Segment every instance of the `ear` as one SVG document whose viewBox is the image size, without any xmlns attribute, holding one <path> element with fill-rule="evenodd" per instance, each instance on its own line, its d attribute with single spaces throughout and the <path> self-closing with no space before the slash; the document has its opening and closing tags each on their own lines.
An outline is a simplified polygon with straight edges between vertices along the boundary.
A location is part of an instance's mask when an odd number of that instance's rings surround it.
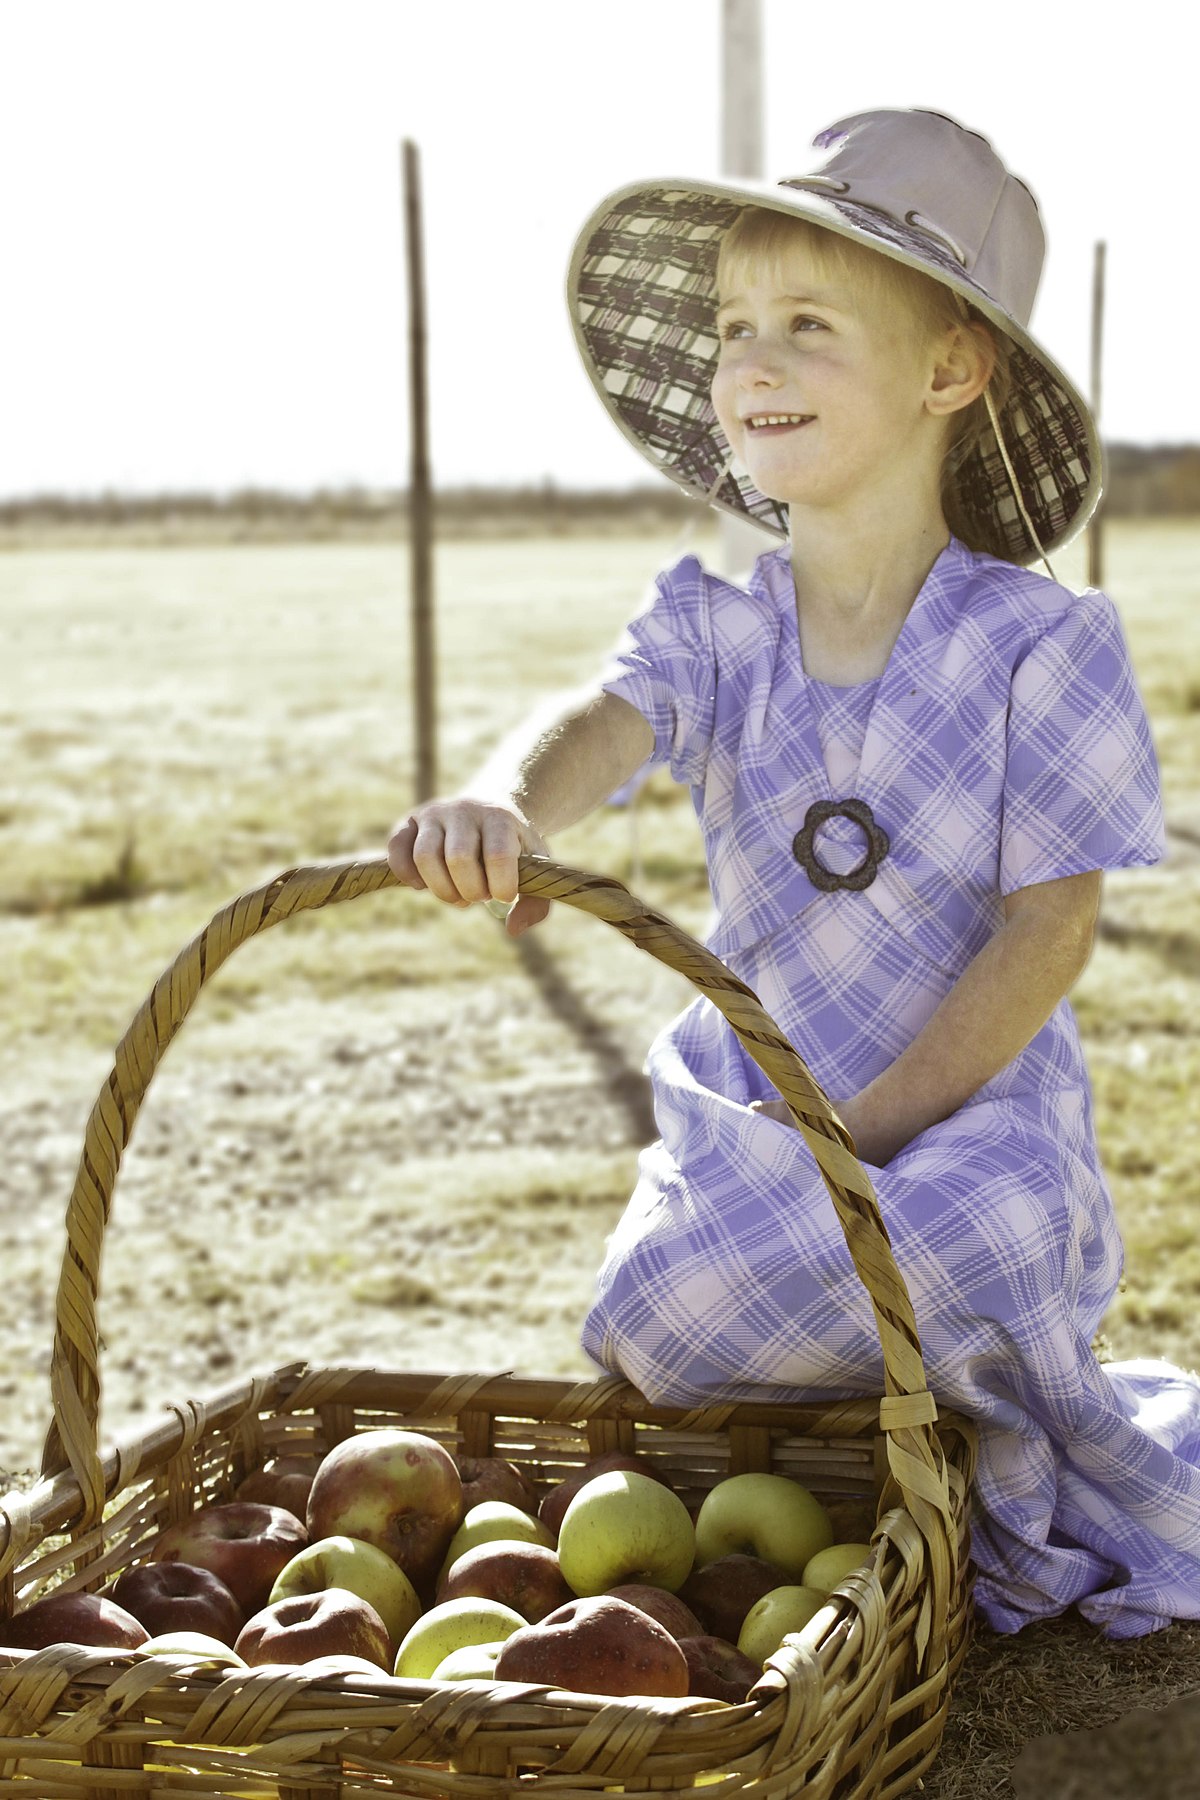
<svg viewBox="0 0 1200 1800">
<path fill-rule="evenodd" d="M 986 326 L 977 320 L 950 327 L 938 345 L 925 404 L 928 411 L 938 417 L 951 414 L 969 405 L 983 393 L 994 369 L 997 355 L 995 342 Z"/>
</svg>

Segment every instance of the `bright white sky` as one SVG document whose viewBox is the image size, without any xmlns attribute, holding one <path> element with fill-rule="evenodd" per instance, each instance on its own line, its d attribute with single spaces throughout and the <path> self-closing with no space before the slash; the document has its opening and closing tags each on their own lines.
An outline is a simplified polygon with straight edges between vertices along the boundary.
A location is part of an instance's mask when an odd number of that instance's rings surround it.
<svg viewBox="0 0 1200 1800">
<path fill-rule="evenodd" d="M 655 477 L 603 412 L 577 360 L 565 312 L 564 277 L 572 242 L 587 213 L 613 188 L 644 177 L 719 173 L 719 0 L 100 0 L 38 0 L 0 14 L 3 240 L 0 495 L 362 484 L 396 489 L 408 481 L 407 323 L 399 143 L 418 143 L 424 186 L 433 480 L 622 487 Z M 1051 242 L 1032 330 L 1086 392 L 1093 241 L 1107 239 L 1109 268 L 1103 430 L 1110 439 L 1169 443 L 1200 438 L 1200 379 L 1191 316 L 1200 302 L 1195 60 L 1177 0 L 1112 10 L 1025 0 L 984 7 L 927 0 L 765 0 L 767 179 L 810 168 L 814 132 L 843 114 L 876 106 L 933 106 L 982 131 L 1038 195 Z"/>
</svg>

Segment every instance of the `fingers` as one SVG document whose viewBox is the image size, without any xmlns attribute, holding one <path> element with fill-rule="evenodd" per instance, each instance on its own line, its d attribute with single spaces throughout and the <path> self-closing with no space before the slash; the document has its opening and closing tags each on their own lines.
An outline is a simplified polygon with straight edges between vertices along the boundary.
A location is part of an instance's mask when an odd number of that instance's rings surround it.
<svg viewBox="0 0 1200 1800">
<path fill-rule="evenodd" d="M 489 812 L 482 820 L 479 838 L 479 860 L 481 864 L 486 895 L 498 900 L 512 902 L 518 898 L 518 857 L 527 848 L 513 815 Z"/>
<path fill-rule="evenodd" d="M 446 904 L 461 906 L 493 900 L 511 903 L 518 900 L 519 880 L 518 860 L 522 853 L 549 855 L 541 835 L 516 812 L 506 807 L 467 800 L 433 801 L 419 807 L 394 832 L 388 844 L 388 864 L 399 881 L 415 888 L 426 887 Z M 546 916 L 550 902 L 541 901 L 524 910 L 516 921 L 520 930 Z"/>
<path fill-rule="evenodd" d="M 551 902 L 543 898 L 530 895 L 521 895 L 508 915 L 505 927 L 508 935 L 515 938 L 530 927 L 539 923 L 547 917 L 551 908 Z"/>
<path fill-rule="evenodd" d="M 413 848 L 417 832 L 416 820 L 411 816 L 395 828 L 387 846 L 387 861 L 392 872 L 400 883 L 417 888 L 424 888 L 426 884 L 413 863 Z"/>
</svg>

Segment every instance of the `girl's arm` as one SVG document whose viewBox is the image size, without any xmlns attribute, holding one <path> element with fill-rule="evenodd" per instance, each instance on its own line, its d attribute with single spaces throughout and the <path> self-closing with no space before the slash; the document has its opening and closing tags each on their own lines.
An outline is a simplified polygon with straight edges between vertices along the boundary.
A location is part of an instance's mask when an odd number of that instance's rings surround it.
<svg viewBox="0 0 1200 1800">
<path fill-rule="evenodd" d="M 401 884 L 430 891 L 447 904 L 462 906 L 489 899 L 515 902 L 506 918 L 506 931 L 513 937 L 547 917 L 552 902 L 528 894 L 517 897 L 518 859 L 522 853 L 548 855 L 544 835 L 563 829 L 587 815 L 636 772 L 655 748 L 655 730 L 630 702 L 605 690 L 588 686 L 541 709 L 506 738 L 460 794 L 423 802 L 395 827 L 388 844 L 388 863 Z"/>
<path fill-rule="evenodd" d="M 919 1132 L 949 1116 L 1026 1047 L 1079 977 L 1091 953 L 1102 875 L 1098 869 L 1033 885 L 1005 897 L 1005 922 L 973 959 L 907 1048 L 876 1078 L 837 1109 L 854 1137 L 861 1159 L 881 1167 Z"/>
<path fill-rule="evenodd" d="M 1031 885 L 1005 897 L 1005 922 L 971 961 L 927 1022 L 893 1063 L 855 1095 L 834 1103 L 863 1161 L 881 1168 L 920 1131 L 948 1117 L 1026 1047 L 1080 975 L 1090 955 L 1100 896 L 1101 871 L 1096 870 Z M 756 1109 L 791 1123 L 782 1102 L 765 1102 Z"/>
</svg>

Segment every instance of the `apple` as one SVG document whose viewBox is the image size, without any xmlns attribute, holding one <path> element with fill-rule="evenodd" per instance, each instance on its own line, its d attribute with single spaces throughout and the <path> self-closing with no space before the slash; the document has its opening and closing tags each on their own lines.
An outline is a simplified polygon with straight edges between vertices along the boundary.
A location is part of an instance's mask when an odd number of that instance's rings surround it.
<svg viewBox="0 0 1200 1800">
<path fill-rule="evenodd" d="M 231 1646 L 245 1622 L 245 1613 L 224 1581 L 210 1570 L 182 1562 L 167 1561 L 139 1564 L 123 1572 L 112 1585 L 111 1598 L 138 1619 L 152 1635 L 164 1632 L 199 1633 Z"/>
<path fill-rule="evenodd" d="M 484 1644 L 469 1645 L 450 1653 L 434 1670 L 431 1679 L 443 1681 L 493 1680 L 495 1676 L 495 1665 L 505 1640 L 498 1640 Z"/>
<path fill-rule="evenodd" d="M 695 1552 L 695 1532 L 686 1506 L 670 1488 L 640 1473 L 621 1470 L 598 1475 L 578 1489 L 568 1506 L 559 1531 L 558 1552 L 562 1573 L 577 1596 L 594 1596 L 631 1580 L 676 1590 L 691 1570 Z"/>
<path fill-rule="evenodd" d="M 872 1547 L 869 1543 L 834 1543 L 816 1553 L 805 1566 L 802 1577 L 803 1585 L 828 1593 L 849 1573 L 862 1567 L 872 1557 Z"/>
<path fill-rule="evenodd" d="M 723 1700 L 733 1704 L 743 1702 L 762 1674 L 761 1666 L 730 1642 L 709 1633 L 681 1640 L 681 1645 L 689 1670 L 689 1694 Z"/>
<path fill-rule="evenodd" d="M 500 1501 L 484 1501 L 468 1510 L 450 1542 L 441 1569 L 442 1578 L 449 1571 L 458 1557 L 484 1543 L 502 1540 L 537 1544 L 554 1548 L 554 1536 L 540 1520 L 508 1502 Z"/>
<path fill-rule="evenodd" d="M 481 1544 L 453 1562 L 437 1586 L 437 1600 L 461 1600 L 472 1597 L 500 1602 L 500 1606 L 510 1606 L 530 1625 L 575 1597 L 558 1564 L 558 1554 L 546 1544 L 522 1544 L 501 1540 L 494 1544 Z"/>
<path fill-rule="evenodd" d="M 677 1640 L 703 1635 L 702 1624 L 682 1597 L 665 1589 L 644 1583 L 625 1583 L 606 1590 L 614 1597 L 619 1598 L 647 1613 L 665 1628 Z"/>
<path fill-rule="evenodd" d="M 449 1543 L 463 1518 L 462 1482 L 452 1456 L 439 1442 L 421 1433 L 379 1426 L 342 1440 L 325 1456 L 314 1479 L 307 1508 L 307 1527 L 312 1540 L 343 1534 L 376 1545 L 394 1559 L 419 1593 L 432 1587 Z"/>
<path fill-rule="evenodd" d="M 766 1594 L 749 1610 L 738 1638 L 737 1649 L 762 1667 L 788 1634 L 800 1631 L 827 1603 L 827 1596 L 815 1589 L 800 1585 L 785 1585 Z"/>
<path fill-rule="evenodd" d="M 365 1673 L 377 1679 L 381 1674 L 389 1675 L 390 1671 L 381 1669 L 379 1665 L 362 1657 L 348 1654 L 335 1654 L 314 1659 L 306 1665 L 306 1673 L 310 1676 L 318 1674 L 323 1675 L 351 1674 L 360 1676 Z"/>
<path fill-rule="evenodd" d="M 789 1477 L 775 1474 L 751 1472 L 728 1477 L 715 1485 L 704 1498 L 696 1522 L 696 1561 L 700 1567 L 734 1552 L 750 1553 L 779 1566 L 792 1581 L 798 1583 L 807 1560 L 834 1540 L 830 1518 L 821 1504 L 803 1485 Z"/>
<path fill-rule="evenodd" d="M 110 1648 L 137 1648 L 151 1636 L 134 1616 L 113 1600 L 94 1594 L 77 1591 L 56 1591 L 35 1602 L 14 1618 L 0 1621 L 0 1643 L 3 1647 L 34 1650 L 61 1643 Z"/>
<path fill-rule="evenodd" d="M 670 1488 L 672 1483 L 654 1465 L 627 1453 L 613 1451 L 605 1453 L 590 1460 L 551 1489 L 542 1499 L 539 1510 L 539 1517 L 556 1538 L 568 1506 L 579 1488 L 598 1475 L 620 1470 L 643 1474 Z"/>
<path fill-rule="evenodd" d="M 681 1647 L 665 1628 L 639 1609 L 607 1594 L 578 1598 L 538 1622 L 513 1633 L 503 1645 L 495 1666 L 495 1678 L 608 1695 L 686 1696 L 688 1688 L 688 1665 Z"/>
<path fill-rule="evenodd" d="M 254 1471 L 242 1480 L 235 1492 L 235 1499 L 278 1505 L 292 1512 L 301 1522 L 305 1522 L 308 1495 L 317 1469 L 322 1459 L 319 1455 L 286 1455 L 274 1459 L 262 1469 Z"/>
<path fill-rule="evenodd" d="M 311 1542 L 283 1567 L 270 1590 L 269 1602 L 337 1587 L 353 1592 L 371 1604 L 383 1620 L 391 1639 L 393 1651 L 421 1613 L 421 1603 L 407 1576 L 380 1547 L 342 1534 Z"/>
<path fill-rule="evenodd" d="M 401 1644 L 395 1660 L 394 1672 L 397 1677 L 418 1680 L 428 1680 L 438 1665 L 456 1649 L 502 1640 L 528 1624 L 515 1610 L 498 1602 L 469 1596 L 443 1602 L 432 1607 L 412 1627 Z"/>
<path fill-rule="evenodd" d="M 211 1635 L 191 1630 L 180 1630 L 153 1636 L 138 1648 L 147 1655 L 165 1655 L 197 1657 L 232 1668 L 246 1667 L 243 1660 L 229 1645 Z"/>
<path fill-rule="evenodd" d="M 693 1610 L 701 1622 L 704 1633 L 735 1643 L 746 1615 L 752 1605 L 766 1593 L 788 1582 L 788 1574 L 775 1564 L 738 1551 L 692 1570 L 679 1595 Z"/>
<path fill-rule="evenodd" d="M 455 1456 L 463 1486 L 464 1507 L 468 1511 L 476 1505 L 489 1500 L 505 1501 L 536 1517 L 539 1505 L 539 1497 L 533 1481 L 514 1464 L 499 1456 L 473 1457 Z"/>
<path fill-rule="evenodd" d="M 573 1598 L 573 1592 L 562 1575 L 556 1551 L 542 1544 L 503 1541 L 482 1544 L 457 1558 L 438 1586 L 437 1601 L 473 1597 L 495 1600 L 519 1613 L 525 1622 L 535 1622 Z"/>
<path fill-rule="evenodd" d="M 393 1650 L 387 1628 L 376 1609 L 360 1596 L 335 1586 L 313 1593 L 296 1595 L 267 1605 L 248 1620 L 233 1647 L 249 1666 L 272 1664 L 298 1665 L 335 1655 L 348 1655 L 363 1659 L 377 1670 L 388 1670 Z"/>
<path fill-rule="evenodd" d="M 264 1606 L 278 1572 L 308 1541 L 304 1528 L 292 1513 L 283 1508 L 255 1502 L 233 1502 L 208 1505 L 161 1531 L 150 1549 L 151 1562 L 182 1562 L 211 1571 L 224 1582 L 247 1616 Z"/>
<path fill-rule="evenodd" d="M 840 1542 L 869 1540 L 877 1523 L 878 1507 L 874 1498 L 851 1496 L 824 1501 L 825 1507 L 830 1517 L 835 1542 Z"/>
</svg>

